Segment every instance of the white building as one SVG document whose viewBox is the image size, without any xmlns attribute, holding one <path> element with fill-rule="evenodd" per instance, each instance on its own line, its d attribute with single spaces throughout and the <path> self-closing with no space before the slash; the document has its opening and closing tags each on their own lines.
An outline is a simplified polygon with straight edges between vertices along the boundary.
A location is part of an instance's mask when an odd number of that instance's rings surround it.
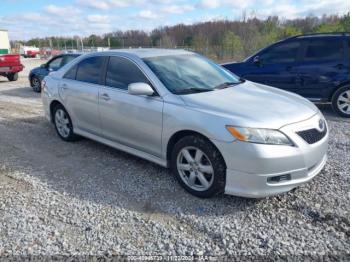
<svg viewBox="0 0 350 262">
<path fill-rule="evenodd" d="M 10 52 L 10 44 L 8 35 L 8 31 L 3 29 L 0 29 L 0 54 L 6 54 Z"/>
</svg>

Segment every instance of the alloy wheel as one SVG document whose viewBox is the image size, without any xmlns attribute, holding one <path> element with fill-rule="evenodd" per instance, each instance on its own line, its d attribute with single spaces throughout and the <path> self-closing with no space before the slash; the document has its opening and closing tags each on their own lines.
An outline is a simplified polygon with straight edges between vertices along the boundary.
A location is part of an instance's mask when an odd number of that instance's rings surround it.
<svg viewBox="0 0 350 262">
<path fill-rule="evenodd" d="M 34 91 L 39 92 L 41 89 L 41 84 L 40 80 L 36 77 L 33 77 L 31 81 L 31 84 Z"/>
<path fill-rule="evenodd" d="M 195 147 L 184 147 L 179 153 L 177 159 L 177 169 L 183 182 L 192 189 L 198 191 L 204 191 L 209 189 L 213 183 L 214 179 L 214 170 L 212 165 L 209 159 L 204 152 L 199 149 Z"/>
<path fill-rule="evenodd" d="M 68 117 L 64 110 L 60 109 L 58 109 L 55 114 L 55 122 L 57 129 L 59 133 L 63 138 L 67 138 L 70 134 L 71 130 L 69 118 Z"/>
<path fill-rule="evenodd" d="M 339 110 L 345 114 L 349 114 L 350 116 L 350 90 L 349 90 L 342 92 L 338 97 L 337 102 L 337 106 Z"/>
</svg>

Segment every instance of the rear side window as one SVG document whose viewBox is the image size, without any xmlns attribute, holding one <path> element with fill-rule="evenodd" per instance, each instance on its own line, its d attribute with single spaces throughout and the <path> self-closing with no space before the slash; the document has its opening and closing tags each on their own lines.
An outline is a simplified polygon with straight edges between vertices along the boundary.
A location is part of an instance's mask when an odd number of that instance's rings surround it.
<svg viewBox="0 0 350 262">
<path fill-rule="evenodd" d="M 137 66 L 132 62 L 127 59 L 119 57 L 110 57 L 109 63 L 107 68 L 106 81 L 106 86 L 118 88 L 120 89 L 127 90 L 129 84 L 138 82 L 149 83 L 148 79 L 145 76 Z"/>
<path fill-rule="evenodd" d="M 337 38 L 335 39 L 320 39 L 310 40 L 307 44 L 304 60 L 307 61 L 334 60 L 340 60 L 343 58 L 344 50 L 342 38 Z"/>
<path fill-rule="evenodd" d="M 260 60 L 261 60 L 263 64 L 282 63 L 291 63 L 296 61 L 298 54 L 298 53 L 300 46 L 300 42 L 296 42 L 282 43 L 275 46 L 274 46 L 261 55 L 260 56 Z"/>
<path fill-rule="evenodd" d="M 77 65 L 74 66 L 70 69 L 68 70 L 64 76 L 64 78 L 74 80 L 76 79 Z"/>
<path fill-rule="evenodd" d="M 89 83 L 95 84 L 99 84 L 100 82 L 102 72 L 103 68 L 104 58 L 105 57 L 99 56 L 95 57 L 91 57 L 84 60 L 79 63 L 76 76 L 76 80 Z"/>
<path fill-rule="evenodd" d="M 67 64 L 71 61 L 75 59 L 77 56 L 67 55 L 63 57 L 63 60 L 61 66 L 63 66 Z"/>
</svg>

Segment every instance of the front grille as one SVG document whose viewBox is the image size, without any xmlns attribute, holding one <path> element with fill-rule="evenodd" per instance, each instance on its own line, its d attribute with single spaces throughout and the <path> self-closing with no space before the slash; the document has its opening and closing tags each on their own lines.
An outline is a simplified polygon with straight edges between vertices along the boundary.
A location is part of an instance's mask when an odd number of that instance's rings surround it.
<svg viewBox="0 0 350 262">
<path fill-rule="evenodd" d="M 297 132 L 297 134 L 309 144 L 313 144 L 319 141 L 323 138 L 324 138 L 327 133 L 327 128 L 326 125 L 323 131 L 320 131 L 314 128 L 315 129 L 311 129 Z"/>
</svg>

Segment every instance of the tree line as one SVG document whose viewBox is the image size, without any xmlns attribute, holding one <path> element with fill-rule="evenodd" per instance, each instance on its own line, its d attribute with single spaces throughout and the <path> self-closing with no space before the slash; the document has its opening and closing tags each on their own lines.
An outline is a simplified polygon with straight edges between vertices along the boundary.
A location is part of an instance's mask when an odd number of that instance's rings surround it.
<svg viewBox="0 0 350 262">
<path fill-rule="evenodd" d="M 259 49 L 265 46 L 281 39 L 301 34 L 310 33 L 337 32 L 350 32 L 350 12 L 346 15 L 341 16 L 335 15 L 325 15 L 321 17 L 311 16 L 301 18 L 285 20 L 275 16 L 264 19 L 260 19 L 256 17 L 251 17 L 247 18 L 244 14 L 239 21 L 223 20 L 211 21 L 198 23 L 191 25 L 179 24 L 172 26 L 159 27 L 150 32 L 146 32 L 141 30 L 117 31 L 101 35 L 91 35 L 87 37 L 81 38 L 77 36 L 73 37 L 56 37 L 36 38 L 21 43 L 28 45 L 33 45 L 39 47 L 49 47 L 57 49 L 81 49 L 83 45 L 85 47 L 136 48 L 140 47 L 183 48 L 196 51 L 212 58 L 218 61 L 232 60 L 240 60 L 245 57 L 250 55 Z"/>
</svg>

